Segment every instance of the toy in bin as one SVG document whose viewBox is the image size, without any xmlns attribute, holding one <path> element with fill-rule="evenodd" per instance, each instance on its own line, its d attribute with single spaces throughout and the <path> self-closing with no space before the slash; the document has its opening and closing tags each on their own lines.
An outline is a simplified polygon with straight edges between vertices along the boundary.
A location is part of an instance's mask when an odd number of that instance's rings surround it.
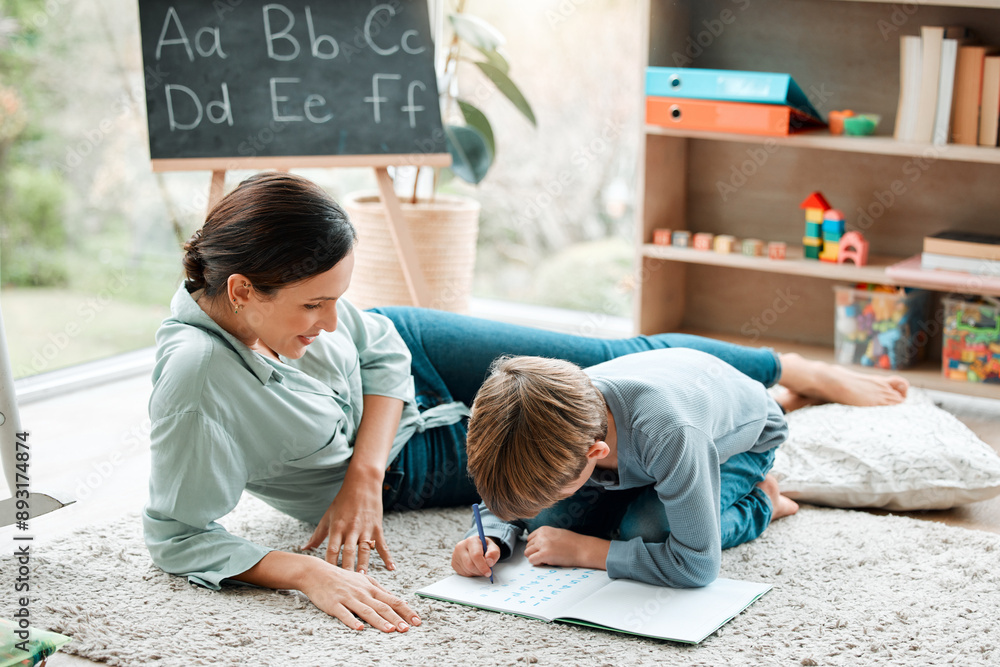
<svg viewBox="0 0 1000 667">
<path fill-rule="evenodd" d="M 923 358 L 927 336 L 924 331 L 930 293 L 922 290 L 876 285 L 861 284 L 853 288 L 835 285 L 836 305 L 835 355 L 837 362 L 845 364 L 851 363 L 886 369 L 900 369 L 907 368 Z"/>
<path fill-rule="evenodd" d="M 945 377 L 951 380 L 973 382 L 1000 383 L 1000 299 L 989 297 L 956 297 L 950 296 L 943 299 L 945 310 L 945 324 L 942 355 L 942 370 Z"/>
</svg>

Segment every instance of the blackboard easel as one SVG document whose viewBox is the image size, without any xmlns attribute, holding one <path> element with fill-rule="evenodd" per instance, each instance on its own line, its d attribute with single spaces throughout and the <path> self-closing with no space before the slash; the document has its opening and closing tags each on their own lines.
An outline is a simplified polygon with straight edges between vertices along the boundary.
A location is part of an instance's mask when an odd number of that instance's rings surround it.
<svg viewBox="0 0 1000 667">
<path fill-rule="evenodd" d="M 358 167 L 374 167 L 390 231 L 413 303 L 426 306 L 430 299 L 413 243 L 387 171 L 388 166 L 447 166 L 451 163 L 441 122 L 427 0 L 396 0 L 380 3 L 369 0 L 340 0 L 335 3 L 316 3 L 309 0 L 242 0 L 238 3 L 210 3 L 203 0 L 141 0 L 139 7 L 151 164 L 154 171 L 210 170 L 209 209 L 221 198 L 227 170 Z"/>
</svg>

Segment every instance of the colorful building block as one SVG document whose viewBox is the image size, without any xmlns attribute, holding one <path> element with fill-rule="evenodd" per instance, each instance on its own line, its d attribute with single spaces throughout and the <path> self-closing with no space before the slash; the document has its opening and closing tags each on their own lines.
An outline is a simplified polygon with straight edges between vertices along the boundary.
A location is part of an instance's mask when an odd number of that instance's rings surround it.
<svg viewBox="0 0 1000 667">
<path fill-rule="evenodd" d="M 712 243 L 714 238 L 714 234 L 705 232 L 695 233 L 693 240 L 693 246 L 695 250 L 712 250 Z"/>
<path fill-rule="evenodd" d="M 733 252 L 736 239 L 732 235 L 720 234 L 715 237 L 713 244 L 714 251 L 721 254 L 729 254 Z"/>
<path fill-rule="evenodd" d="M 844 234 L 840 241 L 838 253 L 836 260 L 837 263 L 845 263 L 849 260 L 853 260 L 856 266 L 867 266 L 868 258 L 869 243 L 860 232 L 855 231 L 851 231 Z"/>
</svg>

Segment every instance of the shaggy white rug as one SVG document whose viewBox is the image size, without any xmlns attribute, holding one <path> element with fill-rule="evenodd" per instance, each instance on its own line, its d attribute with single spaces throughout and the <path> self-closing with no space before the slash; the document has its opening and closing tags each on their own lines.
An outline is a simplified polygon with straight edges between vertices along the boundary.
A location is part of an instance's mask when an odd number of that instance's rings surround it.
<svg viewBox="0 0 1000 667">
<path fill-rule="evenodd" d="M 995 665 L 1000 663 L 1000 536 L 906 518 L 804 506 L 797 515 L 776 522 L 758 540 L 723 553 L 722 576 L 771 582 L 774 589 L 697 647 L 566 625 L 552 624 L 415 597 L 412 591 L 450 574 L 450 552 L 467 527 L 471 513 L 462 508 L 387 515 L 384 524 L 399 567 L 394 573 L 372 568 L 381 582 L 404 597 L 422 615 L 423 625 L 404 634 L 351 631 L 313 606 L 301 594 L 234 586 L 213 593 L 154 568 L 143 545 L 139 519 L 133 516 L 101 528 L 90 528 L 38 548 L 32 574 L 37 595 L 32 605 L 33 623 L 74 637 L 63 650 L 113 665 L 334 665 L 445 664 L 714 665 Z M 223 523 L 232 531 L 271 547 L 293 550 L 311 535 L 311 527 L 290 519 L 247 496 Z"/>
</svg>

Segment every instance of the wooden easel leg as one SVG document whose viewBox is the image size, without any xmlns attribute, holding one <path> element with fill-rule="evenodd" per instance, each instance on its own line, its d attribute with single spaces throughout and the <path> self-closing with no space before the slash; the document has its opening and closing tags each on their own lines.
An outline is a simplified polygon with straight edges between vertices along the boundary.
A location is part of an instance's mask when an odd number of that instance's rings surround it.
<svg viewBox="0 0 1000 667">
<path fill-rule="evenodd" d="M 375 170 L 382 201 L 386 211 L 390 232 L 410 295 L 415 305 L 419 307 L 426 306 L 430 301 L 428 288 L 400 205 L 394 190 L 392 181 L 385 167 L 376 167 Z"/>
<path fill-rule="evenodd" d="M 209 191 L 206 215 L 211 211 L 222 197 L 224 193 L 225 175 L 227 170 L 213 170 L 211 180 Z"/>
</svg>

